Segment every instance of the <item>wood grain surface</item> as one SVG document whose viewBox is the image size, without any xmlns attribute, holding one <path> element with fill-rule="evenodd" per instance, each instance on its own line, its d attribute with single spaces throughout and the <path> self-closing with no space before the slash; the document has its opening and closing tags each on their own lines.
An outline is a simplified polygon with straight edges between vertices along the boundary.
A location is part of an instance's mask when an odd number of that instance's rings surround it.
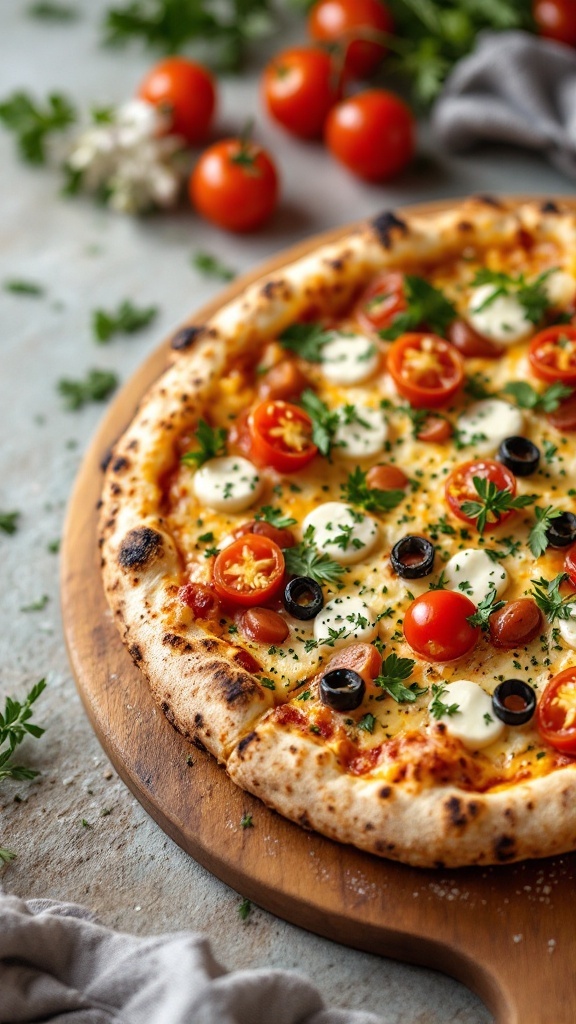
<svg viewBox="0 0 576 1024">
<path fill-rule="evenodd" d="M 191 746 L 174 731 L 150 697 L 147 686 L 124 649 L 107 606 L 100 581 L 96 528 L 102 457 L 129 422 L 139 398 L 167 363 L 168 341 L 139 370 L 111 406 L 82 465 L 70 503 L 62 553 L 62 598 L 64 625 L 71 664 L 86 711 L 104 749 L 125 783 L 163 830 L 200 863 L 243 895 L 281 918 L 345 944 L 402 960 L 431 966 L 456 977 L 478 993 L 494 1013 L 498 1024 L 573 1024 L 576 1020 L 576 855 L 493 868 L 430 871 L 403 866 L 337 844 L 290 823 L 233 785 L 213 758 Z M 234 283 L 193 317 L 200 323 L 249 283 L 345 231 L 340 228 L 297 246 Z M 252 814 L 255 828 L 242 829 L 239 822 L 245 813 Z M 417 208 L 422 213 L 451 204 L 447 202 Z"/>
</svg>

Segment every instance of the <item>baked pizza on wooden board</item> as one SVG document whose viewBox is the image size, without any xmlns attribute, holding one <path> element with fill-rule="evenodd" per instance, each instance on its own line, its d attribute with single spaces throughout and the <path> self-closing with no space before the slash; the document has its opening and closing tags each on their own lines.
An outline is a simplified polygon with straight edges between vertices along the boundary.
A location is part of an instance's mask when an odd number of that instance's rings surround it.
<svg viewBox="0 0 576 1024">
<path fill-rule="evenodd" d="M 576 215 L 560 205 L 475 199 L 427 216 L 385 214 L 260 280 L 205 322 L 188 324 L 172 338 L 172 364 L 146 395 L 109 459 L 101 502 L 100 539 L 105 590 L 122 638 L 170 723 L 224 764 L 232 780 L 290 819 L 344 843 L 416 866 L 489 865 L 576 849 L 576 456 Z"/>
</svg>

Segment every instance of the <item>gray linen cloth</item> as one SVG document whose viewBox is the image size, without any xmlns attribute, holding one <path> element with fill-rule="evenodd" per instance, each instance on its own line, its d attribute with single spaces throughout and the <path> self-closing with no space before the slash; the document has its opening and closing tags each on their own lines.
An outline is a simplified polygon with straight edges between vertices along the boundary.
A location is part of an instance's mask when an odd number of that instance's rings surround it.
<svg viewBox="0 0 576 1024">
<path fill-rule="evenodd" d="M 156 1024 L 385 1024 L 370 1012 L 326 1009 L 317 989 L 304 977 L 292 972 L 274 969 L 253 969 L 227 973 L 213 957 L 206 937 L 196 932 L 180 932 L 145 938 L 114 932 L 98 923 L 90 911 L 79 905 L 42 900 L 25 901 L 0 892 L 0 1024 Z"/>
<path fill-rule="evenodd" d="M 555 166 L 570 177 L 576 177 L 576 51 L 565 45 L 542 39 L 523 31 L 480 32 L 474 52 L 459 62 L 449 77 L 433 111 L 432 122 L 436 136 L 447 149 L 460 152 L 484 141 L 510 143 L 542 151 Z"/>
</svg>

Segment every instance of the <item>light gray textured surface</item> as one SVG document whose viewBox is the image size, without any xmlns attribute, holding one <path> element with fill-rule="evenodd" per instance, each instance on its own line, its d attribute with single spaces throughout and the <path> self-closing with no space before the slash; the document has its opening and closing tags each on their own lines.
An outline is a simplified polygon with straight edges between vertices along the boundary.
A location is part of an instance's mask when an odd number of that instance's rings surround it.
<svg viewBox="0 0 576 1024">
<path fill-rule="evenodd" d="M 463 986 L 436 973 L 352 951 L 309 934 L 256 909 L 245 925 L 236 914 L 240 898 L 185 855 L 151 821 L 109 767 L 82 711 L 68 666 L 58 610 L 58 558 L 47 545 L 61 534 L 66 502 L 82 456 L 103 410 L 95 404 L 75 413 L 64 411 L 54 385 L 61 376 L 81 377 L 92 366 L 115 369 L 124 382 L 160 339 L 220 287 L 199 277 L 189 264 L 190 253 L 206 249 L 241 271 L 307 235 L 393 205 L 482 191 L 571 193 L 571 184 L 537 157 L 497 148 L 449 161 L 426 140 L 416 167 L 390 186 L 363 185 L 337 167 L 319 145 L 306 145 L 283 136 L 260 112 L 255 68 L 242 79 L 223 82 L 217 131 L 238 130 L 251 112 L 257 114 L 258 136 L 276 152 L 283 180 L 283 204 L 272 224 L 256 236 L 228 237 L 186 211 L 138 222 L 110 214 L 82 200 L 66 201 L 58 197 L 58 176 L 49 170 L 28 168 L 17 160 L 11 138 L 1 131 L 0 282 L 12 277 L 37 281 L 47 289 L 44 298 L 19 297 L 0 290 L 0 511 L 21 510 L 19 530 L 12 538 L 0 532 L 0 693 L 23 697 L 32 683 L 46 674 L 50 685 L 38 703 L 37 718 L 48 728 L 43 740 L 26 742 L 21 759 L 42 771 L 34 783 L 4 783 L 0 792 L 0 843 L 16 851 L 19 858 L 1 872 L 4 888 L 25 898 L 43 896 L 86 903 L 109 925 L 141 933 L 189 927 L 206 931 L 220 960 L 230 968 L 260 965 L 292 966 L 310 975 L 331 1004 L 375 1010 L 385 1008 L 390 1021 L 405 1024 L 487 1024 L 491 1015 Z M 85 0 L 80 21 L 59 27 L 26 18 L 21 0 L 2 0 L 0 15 L 0 99 L 19 86 L 43 96 L 53 88 L 72 94 L 79 106 L 120 101 L 129 96 L 151 60 L 136 47 L 124 54 L 99 48 L 97 23 L 105 3 Z M 123 299 L 160 305 L 160 317 L 148 331 L 98 347 L 90 337 L 90 309 L 114 307 Z M 50 599 L 42 612 L 19 610 L 45 594 Z"/>
</svg>

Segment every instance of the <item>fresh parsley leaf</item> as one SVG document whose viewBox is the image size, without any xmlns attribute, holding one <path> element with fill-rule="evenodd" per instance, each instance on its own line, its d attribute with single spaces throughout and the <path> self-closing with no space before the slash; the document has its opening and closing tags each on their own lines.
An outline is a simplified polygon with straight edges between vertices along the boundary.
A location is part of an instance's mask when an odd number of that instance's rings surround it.
<svg viewBox="0 0 576 1024">
<path fill-rule="evenodd" d="M 116 312 L 97 309 L 92 312 L 92 329 L 96 341 L 101 344 L 107 343 L 113 335 L 120 333 L 127 334 L 135 333 L 145 328 L 154 320 L 158 313 L 158 308 L 154 306 L 138 308 L 129 300 L 124 300 L 118 307 Z"/>
<path fill-rule="evenodd" d="M 284 515 L 281 509 L 266 505 L 257 512 L 254 517 L 258 521 L 264 521 L 279 529 L 286 529 L 296 524 L 297 520 L 289 516 Z"/>
<path fill-rule="evenodd" d="M 259 681 L 261 685 L 265 688 L 272 690 L 276 689 L 275 681 L 267 677 L 261 677 Z"/>
<path fill-rule="evenodd" d="M 91 401 L 105 401 L 118 385 L 118 378 L 114 372 L 95 369 L 91 369 L 84 380 L 75 380 L 64 378 L 59 381 L 57 385 L 58 390 L 65 400 L 66 408 L 71 411 L 75 411 Z"/>
<path fill-rule="evenodd" d="M 522 542 L 511 537 L 506 537 L 499 542 L 503 547 L 499 550 L 497 549 L 483 548 L 488 557 L 495 563 L 509 556 L 516 556 L 522 545 Z"/>
<path fill-rule="evenodd" d="M 552 463 L 554 457 L 558 450 L 558 446 L 553 444 L 550 440 L 544 438 L 543 443 L 543 447 L 545 460 L 548 464 Z"/>
<path fill-rule="evenodd" d="M 552 268 L 542 273 L 534 281 L 528 281 L 523 273 L 514 276 L 498 271 L 493 271 L 487 268 L 480 268 L 472 282 L 473 286 L 477 286 L 489 284 L 494 286 L 493 293 L 487 297 L 474 312 L 479 312 L 489 307 L 500 296 L 514 295 L 523 307 L 527 318 L 530 322 L 536 325 L 540 323 L 546 311 L 551 305 L 545 285 L 547 279 L 555 270 Z"/>
<path fill-rule="evenodd" d="M 4 290 L 13 294 L 24 295 L 34 297 L 40 297 L 45 294 L 45 290 L 43 286 L 35 282 L 21 279 L 9 279 L 4 282 Z"/>
<path fill-rule="evenodd" d="M 334 338 L 334 332 L 330 330 L 325 330 L 321 323 L 314 322 L 309 323 L 296 323 L 288 327 L 280 334 L 279 339 L 282 346 L 302 358 L 310 362 L 318 363 L 322 361 L 322 350 L 325 345 Z"/>
<path fill-rule="evenodd" d="M 447 689 L 444 684 L 432 684 L 432 690 L 433 698 L 429 706 L 430 715 L 437 720 L 445 716 L 451 717 L 459 711 L 459 706 L 456 702 L 448 705 L 440 699 Z"/>
<path fill-rule="evenodd" d="M 489 587 L 488 592 L 478 605 L 475 613 L 467 617 L 468 623 L 474 627 L 479 627 L 484 631 L 488 630 L 490 616 L 504 606 L 505 602 L 501 600 L 497 601 L 497 593 L 496 588 L 492 582 Z"/>
<path fill-rule="evenodd" d="M 447 589 L 447 581 L 445 575 L 444 570 L 442 570 L 438 578 L 434 583 L 434 581 L 429 584 L 429 590 L 442 590 Z"/>
<path fill-rule="evenodd" d="M 380 512 L 393 510 L 405 497 L 405 491 L 400 489 L 383 490 L 376 488 L 370 488 L 367 483 L 367 473 L 358 466 L 349 474 L 345 483 L 341 484 L 342 500 L 369 511 Z"/>
<path fill-rule="evenodd" d="M 224 264 L 210 253 L 198 251 L 191 258 L 191 262 L 194 268 L 206 276 L 224 281 L 232 281 L 236 276 L 236 272 Z"/>
<path fill-rule="evenodd" d="M 494 393 L 487 388 L 484 382 L 485 378 L 478 372 L 467 377 L 464 386 L 464 392 L 468 395 L 476 400 L 482 400 L 494 397 Z"/>
<path fill-rule="evenodd" d="M 560 593 L 560 586 L 569 579 L 568 574 L 563 572 L 557 575 L 552 581 L 542 577 L 537 580 L 530 580 L 533 585 L 532 595 L 536 603 L 549 621 L 553 623 L 556 619 L 565 620 L 572 618 L 572 607 L 576 601 L 576 594 L 572 593 L 563 599 Z"/>
<path fill-rule="evenodd" d="M 49 597 L 47 595 L 43 595 L 40 599 L 27 605 L 20 608 L 20 611 L 25 612 L 30 612 L 41 611 L 45 608 L 49 601 Z"/>
<path fill-rule="evenodd" d="M 334 436 L 340 422 L 338 413 L 332 410 L 309 388 L 302 393 L 300 401 L 302 406 L 312 421 L 312 439 L 323 456 L 329 456 Z"/>
<path fill-rule="evenodd" d="M 64 130 L 76 120 L 76 111 L 69 99 L 59 93 L 51 93 L 48 97 L 44 108 L 34 101 L 29 94 L 23 91 L 16 91 L 0 103 L 0 120 L 8 130 L 14 133 L 20 154 L 25 161 L 34 164 L 43 164 L 46 160 L 46 141 L 51 134 Z"/>
<path fill-rule="evenodd" d="M 20 514 L 17 510 L 12 512 L 0 512 L 0 530 L 9 535 L 13 535 L 17 531 Z"/>
<path fill-rule="evenodd" d="M 313 542 L 313 529 L 309 528 L 301 542 L 294 546 L 283 550 L 285 561 L 286 570 L 289 575 L 306 576 L 314 580 L 320 584 L 337 582 L 342 574 L 346 571 L 342 565 L 330 558 L 328 554 L 320 552 Z"/>
<path fill-rule="evenodd" d="M 376 720 L 375 716 L 370 713 L 367 713 L 362 716 L 357 723 L 357 728 L 362 731 L 372 734 L 374 730 L 376 724 Z"/>
<path fill-rule="evenodd" d="M 400 658 L 393 652 L 383 662 L 381 671 L 374 681 L 375 685 L 379 687 L 399 703 L 415 702 L 417 694 L 413 689 L 405 686 L 403 681 L 409 678 L 416 663 L 413 659 Z"/>
<path fill-rule="evenodd" d="M 528 544 L 534 557 L 537 558 L 545 552 L 549 544 L 548 533 L 551 521 L 561 516 L 563 512 L 550 505 L 544 508 L 535 505 L 534 511 L 536 518 L 536 522 L 530 532 L 528 539 Z"/>
<path fill-rule="evenodd" d="M 252 816 L 251 814 L 245 813 L 240 821 L 240 825 L 242 829 L 253 828 L 254 826 Z"/>
<path fill-rule="evenodd" d="M 537 392 L 529 383 L 522 381 L 511 381 L 504 387 L 503 392 L 512 396 L 520 408 L 547 413 L 555 411 L 564 399 L 568 398 L 573 394 L 574 389 L 558 381 L 551 385 L 542 393 Z"/>
<path fill-rule="evenodd" d="M 250 900 L 246 898 L 244 898 L 238 907 L 238 915 L 242 921 L 246 921 L 248 918 L 252 910 L 252 904 Z"/>
<path fill-rule="evenodd" d="M 0 847 L 0 863 L 6 864 L 15 859 L 16 859 L 17 855 L 16 853 L 6 848 Z"/>
<path fill-rule="evenodd" d="M 9 763 L 17 746 L 29 735 L 35 738 L 40 738 L 45 730 L 30 722 L 33 714 L 32 707 L 45 688 L 46 683 L 43 678 L 31 689 L 23 703 L 6 696 L 4 713 L 0 715 L 0 781 L 4 778 L 11 778 L 19 780 L 34 778 L 38 775 L 37 771 Z"/>
<path fill-rule="evenodd" d="M 474 487 L 481 501 L 466 501 L 462 503 L 461 509 L 463 514 L 471 519 L 475 519 L 478 532 L 482 534 L 488 524 L 497 524 L 504 513 L 510 511 L 524 508 L 534 503 L 539 495 L 519 495 L 515 496 L 507 489 L 500 490 L 494 481 L 474 476 L 473 481 Z"/>
<path fill-rule="evenodd" d="M 32 17 L 39 19 L 52 21 L 65 22 L 74 21 L 78 16 L 78 10 L 72 6 L 47 0 L 40 0 L 29 5 L 26 12 Z"/>
<path fill-rule="evenodd" d="M 443 335 L 452 321 L 456 318 L 457 314 L 455 308 L 442 292 L 431 285 L 424 278 L 407 274 L 404 278 L 404 291 L 407 308 L 395 315 L 390 327 L 384 329 L 379 332 L 381 337 L 387 340 L 394 340 L 403 334 L 424 326 L 430 331 Z"/>
<path fill-rule="evenodd" d="M 199 447 L 195 450 L 185 453 L 182 457 L 181 461 L 186 464 L 191 464 L 198 470 L 207 460 L 224 455 L 227 436 L 225 428 L 212 428 L 205 420 L 199 419 L 195 437 Z"/>
</svg>

